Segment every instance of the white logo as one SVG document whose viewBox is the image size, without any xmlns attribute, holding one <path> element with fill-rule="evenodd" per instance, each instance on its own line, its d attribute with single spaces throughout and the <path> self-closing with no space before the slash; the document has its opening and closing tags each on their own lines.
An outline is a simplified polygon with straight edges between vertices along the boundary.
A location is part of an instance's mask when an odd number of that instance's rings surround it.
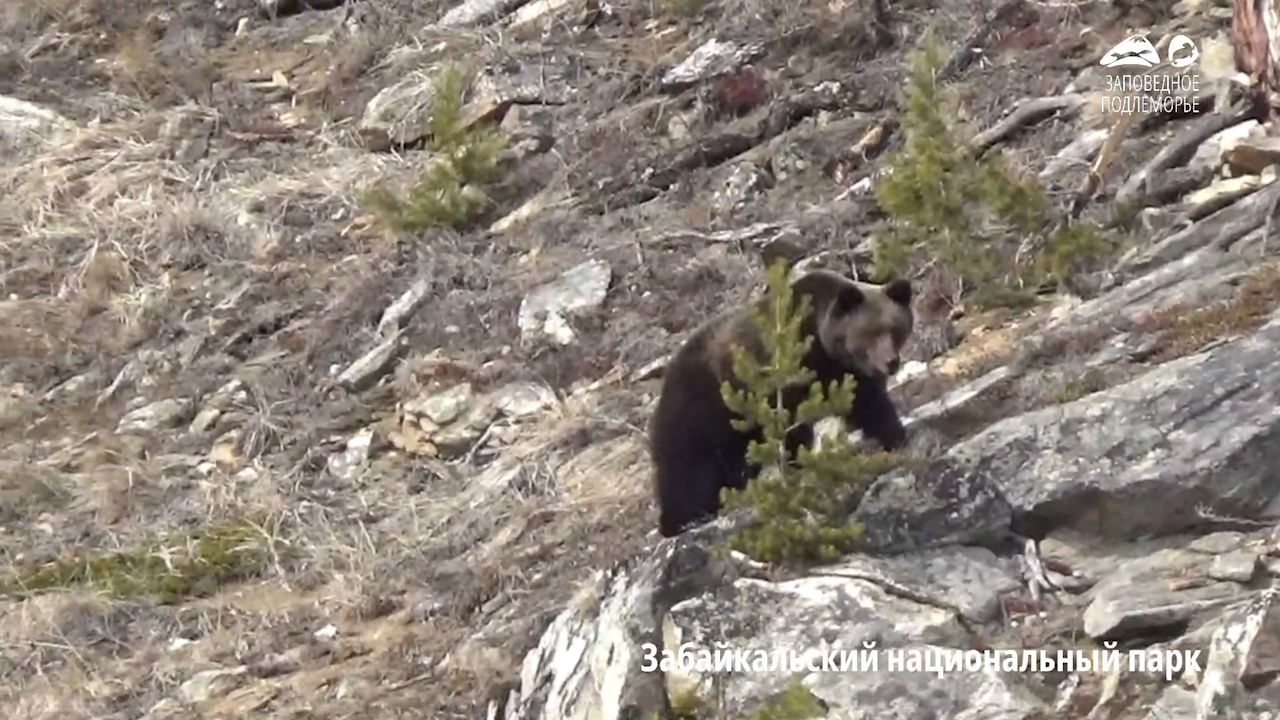
<svg viewBox="0 0 1280 720">
<path fill-rule="evenodd" d="M 1177 35 L 1172 40 L 1169 46 L 1168 53 L 1168 59 L 1171 65 L 1176 68 L 1181 68 L 1186 67 L 1194 63 L 1199 57 L 1200 53 L 1194 42 L 1188 37 L 1184 35 Z M 1175 57 L 1178 52 L 1189 48 L 1190 52 L 1179 58 Z"/>
<path fill-rule="evenodd" d="M 1134 66 L 1153 67 L 1159 62 L 1159 56 L 1154 47 L 1144 35 L 1134 35 L 1126 38 L 1110 49 L 1101 59 L 1100 64 L 1106 67 Z"/>
<path fill-rule="evenodd" d="M 1100 61 L 1100 65 L 1110 68 L 1129 66 L 1152 68 L 1160 62 L 1159 54 L 1144 34 L 1135 34 L 1124 39 L 1109 50 Z M 1199 52 L 1194 42 L 1185 35 L 1177 35 L 1171 41 L 1168 51 L 1168 61 L 1173 67 L 1180 68 L 1189 66 L 1199 58 Z M 1176 57 L 1178 53 L 1190 49 L 1180 57 Z"/>
</svg>

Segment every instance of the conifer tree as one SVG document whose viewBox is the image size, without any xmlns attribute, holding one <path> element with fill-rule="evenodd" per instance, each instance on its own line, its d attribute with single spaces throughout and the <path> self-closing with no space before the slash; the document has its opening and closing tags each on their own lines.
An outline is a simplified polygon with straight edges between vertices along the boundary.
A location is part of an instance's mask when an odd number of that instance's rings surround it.
<svg viewBox="0 0 1280 720">
<path fill-rule="evenodd" d="M 802 446 L 792 458 L 785 441 L 792 429 L 831 416 L 845 416 L 852 406 L 856 385 L 852 375 L 824 387 L 802 361 L 815 338 L 802 334 L 802 321 L 811 309 L 809 297 L 795 298 L 785 263 L 779 260 L 768 272 L 768 297 L 751 315 L 762 339 L 763 357 L 756 357 L 739 347 L 734 349 L 734 382 L 721 386 L 726 405 L 737 416 L 732 425 L 741 432 L 760 431 L 761 439 L 749 442 L 747 461 L 763 471 L 742 490 L 724 489 L 723 498 L 726 509 L 750 508 L 760 522 L 741 531 L 731 542 L 731 546 L 761 561 L 828 561 L 853 549 L 862 529 L 848 521 L 849 510 L 868 484 L 893 464 L 893 458 L 885 453 L 859 454 L 843 433 L 824 439 L 816 450 Z M 809 388 L 808 396 L 792 412 L 783 405 L 784 391 L 799 386 Z"/>
<path fill-rule="evenodd" d="M 500 174 L 499 156 L 505 145 L 504 136 L 490 128 L 468 126 L 464 117 L 466 76 L 457 66 L 447 65 L 436 77 L 431 110 L 428 147 L 433 156 L 422 176 L 403 199 L 383 187 L 372 188 L 363 194 L 362 200 L 392 229 L 401 232 L 416 232 L 428 227 L 441 226 L 462 230 L 489 205 L 489 198 L 482 186 L 497 179 Z"/>
</svg>

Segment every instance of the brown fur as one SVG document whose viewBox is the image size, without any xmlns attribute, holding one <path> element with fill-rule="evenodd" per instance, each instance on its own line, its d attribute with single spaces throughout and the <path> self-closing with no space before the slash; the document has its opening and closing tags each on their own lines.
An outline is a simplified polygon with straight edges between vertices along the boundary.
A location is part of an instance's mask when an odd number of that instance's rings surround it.
<svg viewBox="0 0 1280 720">
<path fill-rule="evenodd" d="M 764 347 L 751 319 L 750 307 L 763 308 L 763 299 L 716 317 L 697 330 L 671 360 L 665 372 L 662 393 L 650 426 L 650 448 L 654 466 L 654 483 L 660 509 L 660 532 L 668 537 L 719 512 L 719 491 L 724 487 L 742 488 L 755 470 L 748 471 L 745 454 L 748 442 L 759 435 L 740 433 L 731 427 L 732 416 L 719 392 L 724 381 L 737 384 L 732 369 L 733 346 L 741 346 L 760 359 Z M 803 362 L 824 385 L 852 374 L 858 384 L 854 404 L 847 421 L 891 450 L 905 443 L 905 431 L 887 392 L 887 379 L 899 370 L 901 350 L 914 329 L 910 285 L 902 279 L 882 285 L 863 284 L 831 271 L 813 270 L 793 282 L 796 298 L 809 297 L 809 312 L 802 323 L 801 332 L 815 338 Z M 790 449 L 813 443 L 812 427 L 803 426 L 788 435 Z M 792 411 L 808 395 L 808 388 L 796 387 L 784 393 L 783 404 Z"/>
</svg>

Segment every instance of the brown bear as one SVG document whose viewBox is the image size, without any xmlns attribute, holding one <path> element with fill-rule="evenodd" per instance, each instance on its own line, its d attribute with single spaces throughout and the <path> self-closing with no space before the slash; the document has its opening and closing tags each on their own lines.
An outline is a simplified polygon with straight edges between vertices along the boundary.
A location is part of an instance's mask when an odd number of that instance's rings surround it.
<svg viewBox="0 0 1280 720">
<path fill-rule="evenodd" d="M 713 319 L 697 330 L 672 358 L 664 371 L 662 390 L 649 427 L 650 452 L 654 468 L 654 488 L 659 508 L 659 530 L 663 537 L 671 537 L 718 514 L 722 487 L 742 488 L 760 469 L 748 466 L 746 451 L 750 440 L 760 438 L 758 429 L 746 434 L 732 428 L 733 416 L 720 394 L 723 380 L 739 386 L 732 370 L 732 347 L 738 344 L 762 360 L 763 345 L 748 308 L 737 308 Z M 887 392 L 887 381 L 901 366 L 901 349 L 913 332 L 912 286 L 900 278 L 881 285 L 860 282 L 830 270 L 812 270 L 791 282 L 797 304 L 801 296 L 809 296 L 809 312 L 802 322 L 801 333 L 814 338 L 803 364 L 825 385 L 851 374 L 856 380 L 855 400 L 846 421 L 889 451 L 904 446 L 907 433 Z M 813 442 L 813 426 L 800 426 L 787 436 L 790 451 Z M 808 394 L 808 387 L 796 387 L 784 394 L 783 403 L 792 412 Z M 761 298 L 752 305 L 759 307 L 768 300 Z"/>
</svg>

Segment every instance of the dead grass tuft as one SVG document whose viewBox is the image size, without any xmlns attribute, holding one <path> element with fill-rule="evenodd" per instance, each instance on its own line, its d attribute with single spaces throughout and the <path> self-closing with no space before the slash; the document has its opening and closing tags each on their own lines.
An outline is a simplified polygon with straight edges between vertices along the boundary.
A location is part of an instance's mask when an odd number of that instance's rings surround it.
<svg viewBox="0 0 1280 720">
<path fill-rule="evenodd" d="M 69 500 L 70 494 L 66 485 L 58 474 L 33 463 L 7 463 L 0 466 L 0 523 L 11 523 L 32 515 L 55 510 Z"/>
<path fill-rule="evenodd" d="M 1250 334 L 1267 322 L 1280 304 L 1280 265 L 1269 264 L 1253 272 L 1243 280 L 1232 297 L 1224 301 L 1198 308 L 1181 305 L 1166 309 L 1136 323 L 1138 331 L 1160 334 L 1161 348 L 1147 361 L 1157 364 L 1195 353 L 1210 343 L 1234 336 Z"/>
<path fill-rule="evenodd" d="M 1066 380 L 1051 391 L 1048 400 L 1054 404 L 1066 404 L 1108 388 L 1111 384 L 1103 371 L 1098 368 L 1090 368 L 1077 377 Z"/>
</svg>

